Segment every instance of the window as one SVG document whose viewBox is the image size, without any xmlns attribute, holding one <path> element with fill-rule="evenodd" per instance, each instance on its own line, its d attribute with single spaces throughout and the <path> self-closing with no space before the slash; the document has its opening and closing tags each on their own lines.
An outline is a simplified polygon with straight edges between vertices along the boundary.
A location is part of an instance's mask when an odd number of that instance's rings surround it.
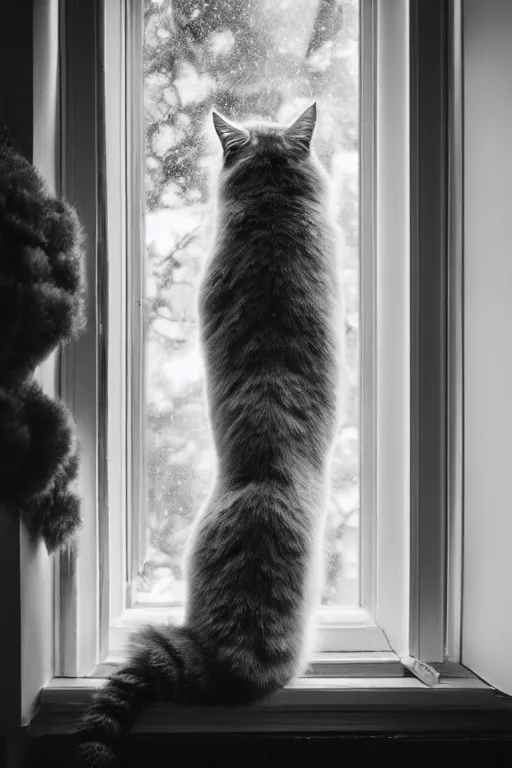
<svg viewBox="0 0 512 768">
<path fill-rule="evenodd" d="M 145 305 L 142 359 L 133 359 L 134 367 L 145 369 L 142 403 L 134 409 L 143 413 L 144 492 L 146 505 L 142 520 L 132 521 L 133 538 L 140 537 L 132 568 L 132 604 L 180 604 L 183 592 L 181 560 L 190 525 L 207 496 L 213 476 L 215 459 L 207 419 L 203 388 L 203 364 L 197 340 L 196 293 L 210 239 L 209 194 L 210 168 L 219 159 L 218 142 L 211 123 L 211 106 L 226 110 L 233 119 L 267 119 L 289 122 L 315 98 L 321 115 L 314 140 L 317 152 L 330 171 L 336 190 L 342 237 L 340 245 L 346 312 L 348 414 L 337 438 L 333 462 L 331 502 L 327 533 L 327 582 L 322 601 L 326 607 L 354 606 L 359 604 L 359 421 L 359 164 L 359 4 L 357 0 L 328 4 L 310 0 L 242 4 L 232 2 L 179 4 L 166 0 L 146 1 L 144 20 L 145 211 L 146 254 L 143 289 Z"/>
<path fill-rule="evenodd" d="M 361 131 L 361 53 L 365 45 L 366 109 L 373 109 L 372 4 L 365 3 L 364 44 L 360 36 L 362 8 L 357 0 L 326 5 L 313 0 L 303 0 L 298 14 L 296 4 L 263 2 L 253 9 L 235 3 L 192 5 L 147 0 L 143 14 L 136 4 L 119 4 L 119 13 L 107 16 L 106 39 L 112 34 L 117 41 L 123 12 L 127 31 L 123 49 L 107 44 L 106 140 L 108 156 L 106 186 L 110 240 L 108 251 L 110 279 L 104 306 L 108 307 L 108 421 L 106 470 L 109 492 L 104 516 L 108 519 L 109 541 L 108 631 L 101 631 L 110 656 L 121 653 L 130 629 L 143 621 L 181 621 L 183 592 L 181 561 L 191 523 L 207 495 L 215 466 L 204 400 L 202 360 L 197 340 L 196 295 L 210 234 L 209 171 L 220 155 L 211 122 L 211 107 L 215 106 L 239 120 L 255 118 L 288 121 L 316 98 L 321 116 L 316 133 L 316 150 L 330 171 L 338 201 L 345 306 L 347 416 L 337 438 L 332 470 L 332 489 L 326 540 L 326 586 L 318 616 L 322 652 L 372 652 L 387 660 L 392 656 L 387 640 L 360 598 L 364 589 L 368 598 L 375 575 L 369 544 L 373 522 L 359 504 L 363 496 L 371 505 L 371 442 L 361 438 L 362 406 L 369 423 L 374 396 L 371 369 L 375 339 L 371 335 L 374 308 L 370 290 L 362 297 L 361 274 L 372 270 L 371 236 L 367 226 L 368 252 L 362 257 L 359 237 L 361 191 L 371 207 L 373 130 Z M 117 80 L 126 77 L 126 99 L 119 93 Z M 361 366 L 361 331 L 364 347 L 372 350 Z M 125 245 L 115 250 L 112 244 L 122 238 Z M 124 168 L 116 154 L 121 145 Z M 366 176 L 360 174 L 364 152 Z M 118 203 L 125 199 L 125 214 Z"/>
<path fill-rule="evenodd" d="M 510 581 L 509 448 L 512 411 L 510 400 L 510 198 L 511 155 L 509 143 L 512 5 L 501 0 L 430 0 L 423 2 L 360 0 L 358 17 L 359 63 L 358 313 L 359 339 L 359 581 L 357 605 L 326 604 L 320 614 L 324 650 L 315 658 L 311 675 L 250 710 L 201 711 L 158 703 L 144 713 L 134 730 L 197 734 L 210 732 L 326 735 L 434 733 L 477 738 L 509 734 L 512 708 Z M 24 147 L 51 186 L 76 205 L 87 235 L 88 331 L 76 345 L 49 359 L 36 376 L 50 394 L 56 384 L 75 414 L 82 451 L 80 486 L 84 524 L 77 547 L 50 558 L 42 544 L 31 540 L 23 520 L 0 511 L 0 575 L 11 632 L 0 633 L 1 731 L 19 757 L 20 722 L 46 746 L 67 741 L 56 737 L 69 732 L 112 666 L 122 661 L 127 630 L 143 620 L 179 620 L 179 606 L 141 605 L 132 564 L 139 570 L 146 556 L 147 517 L 142 513 L 148 494 L 148 467 L 143 464 L 146 418 L 143 367 L 144 344 L 145 236 L 144 18 L 139 0 L 67 0 L 59 3 L 3 4 L 1 98 Z M 13 85 L 11 60 L 24 62 Z"/>
<path fill-rule="evenodd" d="M 57 571 L 57 675 L 82 678 L 85 689 L 122 658 L 129 630 L 146 621 L 180 621 L 183 589 L 180 556 L 190 521 L 206 495 L 213 460 L 202 401 L 202 365 L 195 340 L 195 291 L 208 241 L 208 171 L 218 151 L 208 120 L 213 104 L 235 118 L 258 117 L 287 120 L 315 97 L 319 105 L 318 152 L 330 170 L 338 196 L 342 241 L 350 395 L 347 421 L 340 430 L 335 458 L 327 551 L 328 582 L 318 617 L 322 645 L 309 679 L 295 686 L 323 706 L 354 684 L 341 678 L 370 678 L 361 687 L 413 691 L 399 706 L 419 703 L 425 684 L 410 678 L 409 670 L 431 685 L 440 671 L 453 669 L 464 681 L 444 683 L 460 704 L 454 689 L 489 690 L 462 666 L 463 487 L 462 286 L 462 6 L 438 0 L 425 4 L 369 0 L 307 1 L 274 3 L 268 0 L 253 4 L 176 1 L 99 0 L 92 4 L 62 4 L 64 194 L 76 201 L 89 236 L 89 327 L 85 338 L 63 356 L 62 390 L 76 414 L 83 451 L 81 484 L 85 521 L 79 549 L 60 556 Z M 293 687 L 266 713 L 283 712 L 297 701 Z M 58 679 L 47 690 L 48 703 L 62 684 Z"/>
<path fill-rule="evenodd" d="M 99 663 L 121 659 L 129 632 L 141 622 L 181 620 L 183 587 L 181 557 L 189 526 L 208 492 L 214 461 L 203 401 L 203 366 L 196 339 L 195 298 L 209 236 L 209 171 L 219 153 L 209 114 L 213 105 L 237 119 L 254 118 L 289 120 L 315 98 L 320 108 L 315 147 L 331 175 L 338 201 L 349 388 L 346 420 L 339 431 L 332 469 L 332 488 L 326 548 L 327 584 L 319 611 L 320 653 L 312 672 L 328 668 L 347 675 L 347 668 L 333 663 L 336 654 L 373 664 L 387 675 L 405 674 L 399 661 L 409 613 L 408 527 L 409 395 L 408 279 L 407 184 L 408 161 L 403 149 L 408 128 L 407 19 L 401 12 L 384 13 L 378 24 L 374 0 L 346 0 L 330 4 L 301 0 L 301 13 L 288 2 L 251 5 L 176 2 L 116 0 L 95 16 L 97 48 L 104 64 L 97 69 L 96 118 L 101 128 L 95 149 L 104 155 L 104 174 L 97 179 L 98 249 L 90 277 L 97 288 L 87 351 L 84 344 L 77 363 L 65 360 L 64 371 L 84 373 L 72 386 L 82 437 L 89 447 L 82 479 L 91 521 L 82 536 L 77 579 L 68 575 L 74 566 L 62 558 L 60 575 L 61 637 L 75 648 L 68 673 L 91 674 Z M 66 67 L 67 89 L 86 64 L 70 51 Z M 65 35 L 78 35 L 80 10 L 63 11 Z M 430 583 L 441 573 L 441 549 L 428 552 L 433 566 Z M 87 432 L 87 409 L 96 408 L 97 432 Z M 443 342 L 431 352 L 435 370 L 442 375 L 438 361 Z M 379 173 L 389 179 L 385 192 L 375 183 Z M 87 637 L 76 634 L 76 624 L 92 627 Z M 443 613 L 443 597 L 435 594 L 435 612 Z M 66 176 L 72 185 L 81 181 L 76 169 Z M 442 651 L 438 646 L 428 661 L 441 661 Z M 378 83 L 378 67 L 387 74 Z M 98 493 L 91 499 L 91 482 Z"/>
</svg>

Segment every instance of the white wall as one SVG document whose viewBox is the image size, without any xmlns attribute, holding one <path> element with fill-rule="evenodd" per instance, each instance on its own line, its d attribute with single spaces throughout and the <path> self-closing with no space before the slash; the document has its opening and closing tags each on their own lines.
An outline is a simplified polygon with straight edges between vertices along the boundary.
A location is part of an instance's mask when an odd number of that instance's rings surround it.
<svg viewBox="0 0 512 768">
<path fill-rule="evenodd" d="M 465 130 L 464 230 L 465 286 L 465 509 L 462 662 L 491 684 L 512 695 L 512 267 L 512 1 L 504 0 L 463 0 Z"/>
<path fill-rule="evenodd" d="M 32 543 L 23 524 L 20 529 L 21 660 L 21 715 L 23 723 L 30 721 L 38 694 L 53 674 L 54 648 L 54 557 L 49 557 L 43 542 Z M 33 162 L 45 179 L 51 192 L 55 193 L 58 186 L 59 163 L 58 46 L 58 0 L 38 0 L 34 2 L 33 117 Z M 56 395 L 56 355 L 52 355 L 36 372 L 36 377 L 48 394 Z"/>
</svg>

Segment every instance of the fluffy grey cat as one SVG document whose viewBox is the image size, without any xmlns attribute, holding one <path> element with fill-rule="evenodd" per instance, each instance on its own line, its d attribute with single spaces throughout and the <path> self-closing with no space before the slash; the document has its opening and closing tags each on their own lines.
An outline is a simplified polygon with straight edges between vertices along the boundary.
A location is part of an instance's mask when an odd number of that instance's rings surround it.
<svg viewBox="0 0 512 768">
<path fill-rule="evenodd" d="M 337 232 L 326 175 L 310 147 L 317 114 L 314 103 L 290 126 L 257 123 L 237 126 L 214 112 L 213 121 L 223 149 L 223 165 L 218 185 L 215 243 L 204 273 L 200 295 L 200 327 L 206 367 L 209 414 L 218 459 L 217 476 L 210 498 L 195 522 L 186 557 L 187 600 L 183 627 L 148 627 L 135 635 L 130 659 L 97 693 L 80 729 L 81 754 L 87 765 L 113 765 L 121 736 L 129 729 L 142 708 L 158 698 L 183 703 L 230 705 L 250 704 L 284 687 L 293 677 L 305 671 L 312 651 L 311 626 L 321 589 L 323 536 L 327 505 L 329 458 L 339 419 L 339 388 L 342 357 L 343 323 L 337 259 Z"/>
</svg>

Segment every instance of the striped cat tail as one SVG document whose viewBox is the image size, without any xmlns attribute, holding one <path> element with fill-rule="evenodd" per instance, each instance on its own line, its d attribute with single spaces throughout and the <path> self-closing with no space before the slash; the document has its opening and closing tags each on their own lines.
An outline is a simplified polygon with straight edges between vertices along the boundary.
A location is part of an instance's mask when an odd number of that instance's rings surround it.
<svg viewBox="0 0 512 768">
<path fill-rule="evenodd" d="M 95 693 L 90 708 L 82 720 L 76 734 L 78 738 L 78 765 L 94 768 L 107 768 L 118 764 L 121 742 L 143 709 L 158 699 L 175 702 L 200 701 L 207 698 L 211 687 L 202 648 L 185 627 L 166 626 L 162 627 L 148 626 L 131 637 L 132 650 L 128 663 L 113 674 L 104 687 Z"/>
</svg>

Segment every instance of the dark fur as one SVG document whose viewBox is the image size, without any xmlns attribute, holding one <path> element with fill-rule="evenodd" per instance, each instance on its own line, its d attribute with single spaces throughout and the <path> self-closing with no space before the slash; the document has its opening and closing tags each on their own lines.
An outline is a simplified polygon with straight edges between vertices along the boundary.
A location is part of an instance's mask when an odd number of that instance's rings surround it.
<svg viewBox="0 0 512 768">
<path fill-rule="evenodd" d="M 82 269 L 82 234 L 76 213 L 64 202 L 49 195 L 38 173 L 31 164 L 4 144 L 0 145 L 0 385 L 10 386 L 28 376 L 59 344 L 78 337 L 84 326 L 84 279 Z"/>
<path fill-rule="evenodd" d="M 0 468 L 3 500 L 13 507 L 21 507 L 33 500 L 39 495 L 48 492 L 62 472 L 62 467 L 69 464 L 75 452 L 74 426 L 69 413 L 63 404 L 45 394 L 39 384 L 33 380 L 28 380 L 19 387 L 15 395 L 0 392 L 0 399 L 4 393 L 2 426 L 7 425 L 4 439 L 17 448 L 16 452 L 20 458 L 15 467 L 11 463 L 9 471 L 5 472 L 5 465 Z M 7 407 L 8 402 L 11 406 L 10 414 Z"/>
<path fill-rule="evenodd" d="M 220 176 L 216 241 L 204 275 L 200 297 L 200 326 L 206 364 L 209 413 L 218 459 L 217 478 L 208 502 L 197 518 L 186 558 L 187 597 L 184 627 L 147 628 L 134 637 L 134 648 L 128 664 L 113 675 L 96 697 L 80 728 L 81 756 L 88 765 L 103 766 L 114 763 L 118 742 L 143 707 L 157 698 L 190 703 L 229 705 L 250 704 L 276 691 L 305 669 L 310 654 L 309 629 L 321 586 L 323 532 L 327 502 L 328 464 L 338 418 L 337 392 L 341 349 L 340 297 L 337 274 L 337 234 L 329 208 L 327 178 L 309 148 L 316 115 L 313 106 L 290 128 L 264 124 L 240 129 L 214 114 L 214 122 L 224 149 L 224 165 Z"/>
<path fill-rule="evenodd" d="M 50 195 L 39 173 L 19 152 L 4 126 L 0 131 L 0 502 L 14 510 L 21 509 L 29 512 L 29 526 L 35 534 L 42 535 L 50 552 L 63 545 L 76 530 L 80 521 L 78 499 L 70 487 L 78 472 L 73 420 L 64 405 L 48 397 L 32 377 L 35 368 L 59 345 L 79 336 L 84 327 L 85 283 L 83 269 L 83 236 L 76 212 L 66 203 Z"/>
</svg>

